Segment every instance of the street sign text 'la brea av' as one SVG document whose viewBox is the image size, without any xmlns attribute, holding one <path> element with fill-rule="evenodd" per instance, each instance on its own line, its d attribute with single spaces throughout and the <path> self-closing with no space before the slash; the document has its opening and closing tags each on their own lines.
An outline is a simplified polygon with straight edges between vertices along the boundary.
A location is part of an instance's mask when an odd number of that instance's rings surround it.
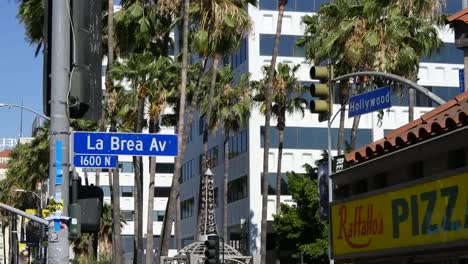
<svg viewBox="0 0 468 264">
<path fill-rule="evenodd" d="M 391 96 L 391 86 L 386 86 L 381 88 L 368 92 L 356 95 L 349 98 L 349 113 L 348 117 L 350 118 L 354 116 L 360 115 L 387 108 L 392 107 Z"/>
<path fill-rule="evenodd" d="M 157 134 L 122 133 L 89 132 L 74 132 L 74 152 L 77 154 L 113 155 L 151 156 L 177 156 L 178 145 L 177 142 L 177 135 Z"/>
</svg>

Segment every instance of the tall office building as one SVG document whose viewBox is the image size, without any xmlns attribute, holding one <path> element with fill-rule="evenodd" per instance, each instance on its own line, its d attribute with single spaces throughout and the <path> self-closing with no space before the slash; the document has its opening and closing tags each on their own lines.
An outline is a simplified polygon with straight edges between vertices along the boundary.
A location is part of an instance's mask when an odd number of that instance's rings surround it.
<svg viewBox="0 0 468 264">
<path fill-rule="evenodd" d="M 231 245 L 238 246 L 247 243 L 248 253 L 254 256 L 254 263 L 259 263 L 262 202 L 261 189 L 261 177 L 263 169 L 263 134 L 264 116 L 254 108 L 247 126 L 230 138 L 229 160 L 228 213 L 228 231 Z M 286 184 L 286 171 L 304 172 L 303 163 L 313 164 L 316 159 L 320 159 L 322 150 L 327 148 L 327 124 L 318 122 L 317 115 L 296 113 L 287 116 L 284 137 L 284 146 L 282 162 L 282 173 L 284 182 L 282 189 L 282 202 L 293 203 Z M 263 78 L 262 66 L 270 64 L 278 13 L 277 9 L 278 5 L 277 0 L 260 0 L 258 7 L 248 6 L 248 12 L 253 22 L 253 30 L 243 42 L 238 52 L 230 56 L 230 63 L 237 76 L 246 72 L 251 72 L 251 79 L 258 80 Z M 419 70 L 419 84 L 424 86 L 445 100 L 449 100 L 459 93 L 458 82 L 458 70 L 463 68 L 463 52 L 455 48 L 453 32 L 448 27 L 440 29 L 440 35 L 445 45 L 431 57 L 423 58 Z M 181 180 L 181 195 L 182 236 L 184 245 L 191 243 L 196 237 L 198 189 L 201 172 L 202 132 L 203 117 L 196 113 L 183 165 Z M 308 75 L 311 65 L 305 58 L 305 50 L 295 46 L 295 41 L 302 36 L 305 29 L 302 18 L 319 10 L 320 5 L 330 1 L 318 0 L 289 0 L 285 10 L 279 52 L 278 63 L 301 66 L 296 76 L 304 85 L 312 82 Z M 395 95 L 392 108 L 385 110 L 381 126 L 377 125 L 378 118 L 377 113 L 366 114 L 361 117 L 357 140 L 357 147 L 382 138 L 390 131 L 408 122 L 408 102 L 407 91 L 400 96 Z M 215 175 L 215 192 L 217 204 L 216 221 L 222 231 L 223 156 L 223 132 L 219 129 L 209 137 L 208 157 Z M 276 121 L 272 119 L 270 130 L 271 143 L 269 157 L 268 238 L 272 241 L 272 215 L 275 210 L 275 198 L 278 145 Z M 437 106 L 417 91 L 415 101 L 415 119 Z M 446 13 L 454 13 L 462 8 L 462 0 L 447 1 Z M 339 123 L 336 119 L 331 128 L 333 147 L 335 150 Z M 349 141 L 352 123 L 352 119 L 345 119 L 345 140 Z M 268 252 L 267 263 L 273 263 L 273 243 L 267 243 Z M 247 241 L 242 241 L 242 232 L 248 232 Z M 335 105 L 333 109 L 338 110 L 340 105 Z"/>
</svg>

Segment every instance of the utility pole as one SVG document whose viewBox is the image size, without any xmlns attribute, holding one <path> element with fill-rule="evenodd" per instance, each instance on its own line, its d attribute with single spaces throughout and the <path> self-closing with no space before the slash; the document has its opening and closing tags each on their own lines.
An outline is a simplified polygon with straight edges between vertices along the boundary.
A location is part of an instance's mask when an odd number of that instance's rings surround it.
<svg viewBox="0 0 468 264">
<path fill-rule="evenodd" d="M 48 5 L 52 4 L 52 31 L 51 77 L 51 94 L 50 105 L 51 109 L 50 118 L 50 143 L 49 190 L 49 199 L 62 204 L 58 209 L 49 216 L 48 247 L 47 252 L 49 264 L 69 263 L 69 251 L 68 228 L 65 220 L 68 215 L 69 185 L 69 130 L 68 107 L 68 99 L 70 64 L 70 27 L 68 13 L 68 1 L 58 0 L 48 0 Z"/>
</svg>

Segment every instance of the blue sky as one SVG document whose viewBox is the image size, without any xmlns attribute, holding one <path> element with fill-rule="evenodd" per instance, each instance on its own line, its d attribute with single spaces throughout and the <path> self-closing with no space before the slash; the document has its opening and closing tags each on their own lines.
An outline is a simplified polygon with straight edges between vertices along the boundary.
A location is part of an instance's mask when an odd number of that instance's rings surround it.
<svg viewBox="0 0 468 264">
<path fill-rule="evenodd" d="M 36 45 L 29 45 L 24 36 L 24 30 L 16 18 L 17 5 L 15 0 L 0 0 L 0 35 L 0 81 L 1 85 L 0 92 L 0 103 L 5 103 L 20 104 L 23 99 L 23 105 L 42 113 L 42 53 L 38 57 L 34 57 Z M 0 138 L 18 138 L 20 131 L 20 110 L 16 108 L 7 109 L 9 108 L 0 107 Z M 23 136 L 31 136 L 31 126 L 35 115 L 23 110 Z"/>
</svg>

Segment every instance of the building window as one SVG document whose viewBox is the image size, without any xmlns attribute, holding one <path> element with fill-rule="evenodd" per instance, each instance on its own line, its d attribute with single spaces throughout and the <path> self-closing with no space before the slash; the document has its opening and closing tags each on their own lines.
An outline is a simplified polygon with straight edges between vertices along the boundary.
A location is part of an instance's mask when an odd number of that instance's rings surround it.
<svg viewBox="0 0 468 264">
<path fill-rule="evenodd" d="M 219 206 L 218 201 L 219 203 L 219 189 L 216 187 L 214 190 L 214 197 L 215 207 L 218 208 Z"/>
<path fill-rule="evenodd" d="M 438 49 L 433 51 L 431 55 L 427 56 L 423 56 L 421 59 L 421 62 L 436 63 L 462 64 L 464 63 L 463 60 L 464 56 L 462 50 L 456 48 L 454 43 L 443 43 L 442 47 Z"/>
<path fill-rule="evenodd" d="M 103 190 L 104 196 L 105 197 L 110 197 L 111 195 L 110 186 L 106 186 L 104 185 L 102 186 L 98 186 Z"/>
<path fill-rule="evenodd" d="M 276 193 L 276 181 L 277 173 L 269 173 L 268 176 L 268 195 L 275 195 Z M 287 182 L 287 173 L 281 173 L 281 195 L 290 195 Z M 263 173 L 261 173 L 261 182 L 260 187 L 262 186 L 263 178 Z"/>
<path fill-rule="evenodd" d="M 213 168 L 217 166 L 218 164 L 218 160 L 219 150 L 218 146 L 216 146 L 207 151 L 209 152 L 207 154 L 208 166 L 211 168 Z"/>
<path fill-rule="evenodd" d="M 374 185 L 375 189 L 379 189 L 384 188 L 388 185 L 387 182 L 387 173 L 381 173 L 374 176 Z"/>
<path fill-rule="evenodd" d="M 308 12 L 306 13 L 317 12 L 320 8 L 321 4 L 330 2 L 330 0 L 289 0 L 285 7 L 285 11 L 292 12 Z M 259 6 L 261 11 L 262 10 L 270 10 L 274 11 L 278 10 L 278 0 L 260 0 Z"/>
<path fill-rule="evenodd" d="M 121 194 L 120 192 L 121 197 L 133 197 L 133 186 L 121 186 L 120 189 Z"/>
<path fill-rule="evenodd" d="M 286 127 L 284 131 L 284 149 L 316 149 L 320 150 L 327 149 L 327 128 L 309 127 Z M 357 148 L 369 144 L 372 140 L 372 129 L 359 129 L 357 132 L 357 140 L 356 144 Z M 270 127 L 270 148 L 278 148 L 278 131 L 276 127 Z M 332 149 L 336 149 L 339 128 L 331 128 Z M 261 139 L 261 146 L 263 149 L 264 143 L 264 127 L 260 127 Z M 345 129 L 345 140 L 349 140 L 351 135 L 351 129 Z"/>
<path fill-rule="evenodd" d="M 181 208 L 181 219 L 185 219 L 193 216 L 194 206 L 194 199 L 192 196 L 192 198 L 182 201 L 180 206 Z"/>
<path fill-rule="evenodd" d="M 154 197 L 157 197 L 166 198 L 170 196 L 171 187 L 155 187 L 155 190 Z"/>
<path fill-rule="evenodd" d="M 288 57 L 305 57 L 305 51 L 303 47 L 299 47 L 296 45 L 296 41 L 303 36 L 281 35 L 280 40 L 279 52 L 279 56 Z M 271 56 L 273 49 L 275 34 L 260 34 L 260 56 Z"/>
<path fill-rule="evenodd" d="M 128 221 L 134 221 L 134 211 L 132 210 L 121 210 L 121 216 L 123 220 Z"/>
<path fill-rule="evenodd" d="M 174 163 L 157 163 L 156 168 L 156 173 L 160 173 L 173 174 L 174 172 Z"/>
<path fill-rule="evenodd" d="M 238 135 L 232 136 L 229 140 L 229 158 L 232 159 L 238 156 L 243 153 L 247 152 L 247 143 L 248 145 L 247 138 L 247 129 L 244 129 L 237 134 Z"/>
<path fill-rule="evenodd" d="M 368 191 L 368 181 L 366 178 L 355 183 L 355 186 L 354 195 L 365 193 Z"/>
<path fill-rule="evenodd" d="M 199 135 L 202 135 L 204 130 L 205 120 L 205 115 L 202 115 L 199 119 Z"/>
<path fill-rule="evenodd" d="M 194 159 L 190 160 L 183 165 L 181 169 L 181 175 L 180 179 L 181 183 L 185 182 L 191 178 L 193 177 L 193 160 Z"/>
<path fill-rule="evenodd" d="M 244 63 L 247 59 L 247 39 L 244 38 L 238 50 L 230 56 L 230 64 L 232 69 L 235 69 Z"/>
<path fill-rule="evenodd" d="M 247 176 L 243 176 L 243 177 L 233 180 L 228 183 L 228 203 L 232 203 L 239 200 L 244 199 L 248 197 L 248 180 Z"/>
<path fill-rule="evenodd" d="M 153 221 L 161 222 L 164 221 L 165 211 L 155 210 L 157 211 L 153 211 Z"/>
<path fill-rule="evenodd" d="M 134 173 L 134 171 L 133 162 L 119 162 L 119 173 Z"/>
</svg>

